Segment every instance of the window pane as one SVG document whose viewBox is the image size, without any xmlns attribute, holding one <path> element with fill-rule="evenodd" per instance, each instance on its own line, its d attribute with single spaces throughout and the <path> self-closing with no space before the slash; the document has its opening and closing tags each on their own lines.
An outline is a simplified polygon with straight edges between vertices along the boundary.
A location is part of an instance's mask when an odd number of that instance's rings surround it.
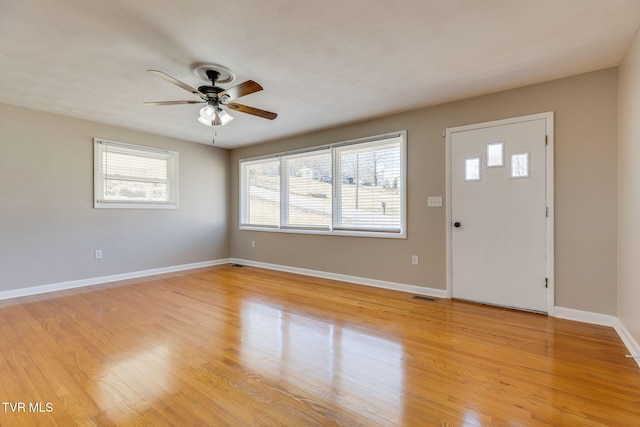
<svg viewBox="0 0 640 427">
<path fill-rule="evenodd" d="M 141 182 L 106 179 L 105 182 L 104 200 L 133 201 L 164 202 L 167 200 L 168 187 L 166 183 Z"/>
<path fill-rule="evenodd" d="M 336 150 L 339 168 L 339 178 L 335 180 L 339 188 L 339 209 L 337 221 L 337 228 L 355 229 L 401 231 L 401 191 L 402 181 L 401 158 L 401 140 L 398 136 L 377 142 L 341 147 Z"/>
<path fill-rule="evenodd" d="M 498 167 L 503 166 L 503 158 L 504 146 L 502 142 L 498 142 L 496 143 L 491 143 L 487 144 L 487 167 Z"/>
<path fill-rule="evenodd" d="M 481 157 L 475 157 L 473 158 L 465 158 L 465 181 L 480 181 L 480 171 Z"/>
<path fill-rule="evenodd" d="M 331 156 L 328 150 L 289 156 L 284 158 L 287 183 L 286 187 L 286 216 L 284 224 L 289 226 L 330 228 L 332 213 L 332 191 Z"/>
<path fill-rule="evenodd" d="M 245 225 L 268 226 L 279 226 L 280 222 L 280 164 L 278 159 L 272 159 L 263 161 L 247 162 L 242 164 L 243 189 L 242 208 L 242 220 Z"/>
<path fill-rule="evenodd" d="M 525 178 L 529 176 L 529 165 L 528 163 L 529 153 L 520 153 L 516 154 L 511 154 L 511 178 Z"/>
</svg>

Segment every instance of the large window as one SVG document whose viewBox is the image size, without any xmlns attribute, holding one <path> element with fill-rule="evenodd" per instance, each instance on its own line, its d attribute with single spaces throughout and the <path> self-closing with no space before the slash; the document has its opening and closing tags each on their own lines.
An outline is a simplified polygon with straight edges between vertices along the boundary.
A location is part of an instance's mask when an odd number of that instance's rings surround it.
<svg viewBox="0 0 640 427">
<path fill-rule="evenodd" d="M 405 237 L 406 131 L 341 143 L 303 151 L 282 153 L 271 156 L 240 160 L 240 228 L 296 232 L 323 233 L 388 237 Z"/>
<path fill-rule="evenodd" d="M 94 208 L 139 208 L 176 209 L 178 205 L 177 180 L 178 156 L 177 152 L 163 150 L 97 139 L 94 139 Z"/>
</svg>

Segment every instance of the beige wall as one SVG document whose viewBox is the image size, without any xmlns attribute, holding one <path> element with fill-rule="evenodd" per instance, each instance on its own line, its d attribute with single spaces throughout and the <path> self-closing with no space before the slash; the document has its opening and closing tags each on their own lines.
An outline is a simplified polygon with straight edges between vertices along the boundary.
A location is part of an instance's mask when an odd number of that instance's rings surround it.
<svg viewBox="0 0 640 427">
<path fill-rule="evenodd" d="M 618 306 L 618 317 L 636 341 L 640 343 L 640 33 L 636 33 L 635 38 L 619 69 L 619 145 L 618 168 Z"/>
<path fill-rule="evenodd" d="M 445 208 L 426 208 L 427 196 L 445 195 L 445 145 L 442 133 L 444 128 L 555 110 L 556 272 L 556 306 L 609 314 L 616 314 L 616 234 L 617 94 L 617 69 L 601 71 L 418 110 L 275 142 L 233 150 L 231 154 L 231 257 L 440 289 L 445 289 Z M 369 136 L 403 129 L 408 130 L 408 236 L 407 240 L 308 235 L 238 230 L 238 159 Z M 410 257 L 420 255 L 420 266 L 412 266 Z M 256 241 L 256 248 L 251 247 L 251 240 Z"/>
<path fill-rule="evenodd" d="M 111 126 L 0 104 L 0 185 L 2 189 L 0 211 L 0 291 L 231 257 L 440 289 L 445 289 L 445 208 L 426 208 L 426 197 L 445 194 L 445 155 L 442 131 L 449 127 L 555 110 L 556 128 L 556 306 L 616 315 L 617 132 L 618 104 L 618 69 L 610 69 L 536 85 L 436 106 L 266 144 L 228 151 Z M 238 159 L 252 156 L 369 136 L 402 129 L 408 130 L 408 238 L 404 240 L 238 231 Z M 175 211 L 93 210 L 92 138 L 95 137 L 180 151 L 180 209 Z M 638 40 L 620 71 L 621 79 L 621 160 L 620 183 L 621 259 L 618 309 L 638 338 L 638 319 L 632 305 L 638 301 L 638 227 L 633 220 L 640 212 L 640 196 L 629 172 L 640 165 L 638 147 L 630 143 L 640 132 L 631 117 L 640 115 L 639 96 L 625 96 L 626 92 L 638 91 Z M 104 259 L 93 260 L 93 249 L 103 249 Z M 413 254 L 420 256 L 420 266 L 410 265 Z"/>
<path fill-rule="evenodd" d="M 228 151 L 82 120 L 0 104 L 0 291 L 212 260 L 229 258 L 228 218 Z M 93 137 L 179 151 L 180 210 L 93 209 Z M 98 261 L 93 258 L 93 249 L 103 249 L 104 258 Z"/>
</svg>

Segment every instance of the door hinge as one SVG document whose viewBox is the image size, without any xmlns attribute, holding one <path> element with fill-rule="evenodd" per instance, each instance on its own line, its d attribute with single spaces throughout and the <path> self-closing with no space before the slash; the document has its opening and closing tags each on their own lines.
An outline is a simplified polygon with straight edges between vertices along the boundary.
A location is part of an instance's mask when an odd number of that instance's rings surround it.
<svg viewBox="0 0 640 427">
<path fill-rule="evenodd" d="M 550 208 L 546 207 L 545 212 L 545 216 L 548 217 L 549 217 L 549 209 Z"/>
<path fill-rule="evenodd" d="M 548 278 L 545 278 L 545 288 L 548 288 Z"/>
<path fill-rule="evenodd" d="M 545 135 L 545 145 L 548 145 L 548 137 L 549 136 Z"/>
</svg>

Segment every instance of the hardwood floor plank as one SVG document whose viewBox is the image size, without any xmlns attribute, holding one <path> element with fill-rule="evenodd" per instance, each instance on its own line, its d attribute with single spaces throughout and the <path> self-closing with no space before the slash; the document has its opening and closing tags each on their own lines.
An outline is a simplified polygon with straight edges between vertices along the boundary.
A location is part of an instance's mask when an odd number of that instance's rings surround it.
<svg viewBox="0 0 640 427">
<path fill-rule="evenodd" d="M 411 294 L 249 267 L 219 266 L 1 302 L 0 310 L 0 400 L 7 402 L 51 402 L 54 411 L 13 413 L 0 407 L 0 425 L 193 426 L 374 426 L 488 426 L 495 425 L 560 426 L 640 425 L 640 368 L 624 356 L 626 349 L 613 329 L 522 312 L 444 299 L 435 302 L 413 299 Z"/>
</svg>

